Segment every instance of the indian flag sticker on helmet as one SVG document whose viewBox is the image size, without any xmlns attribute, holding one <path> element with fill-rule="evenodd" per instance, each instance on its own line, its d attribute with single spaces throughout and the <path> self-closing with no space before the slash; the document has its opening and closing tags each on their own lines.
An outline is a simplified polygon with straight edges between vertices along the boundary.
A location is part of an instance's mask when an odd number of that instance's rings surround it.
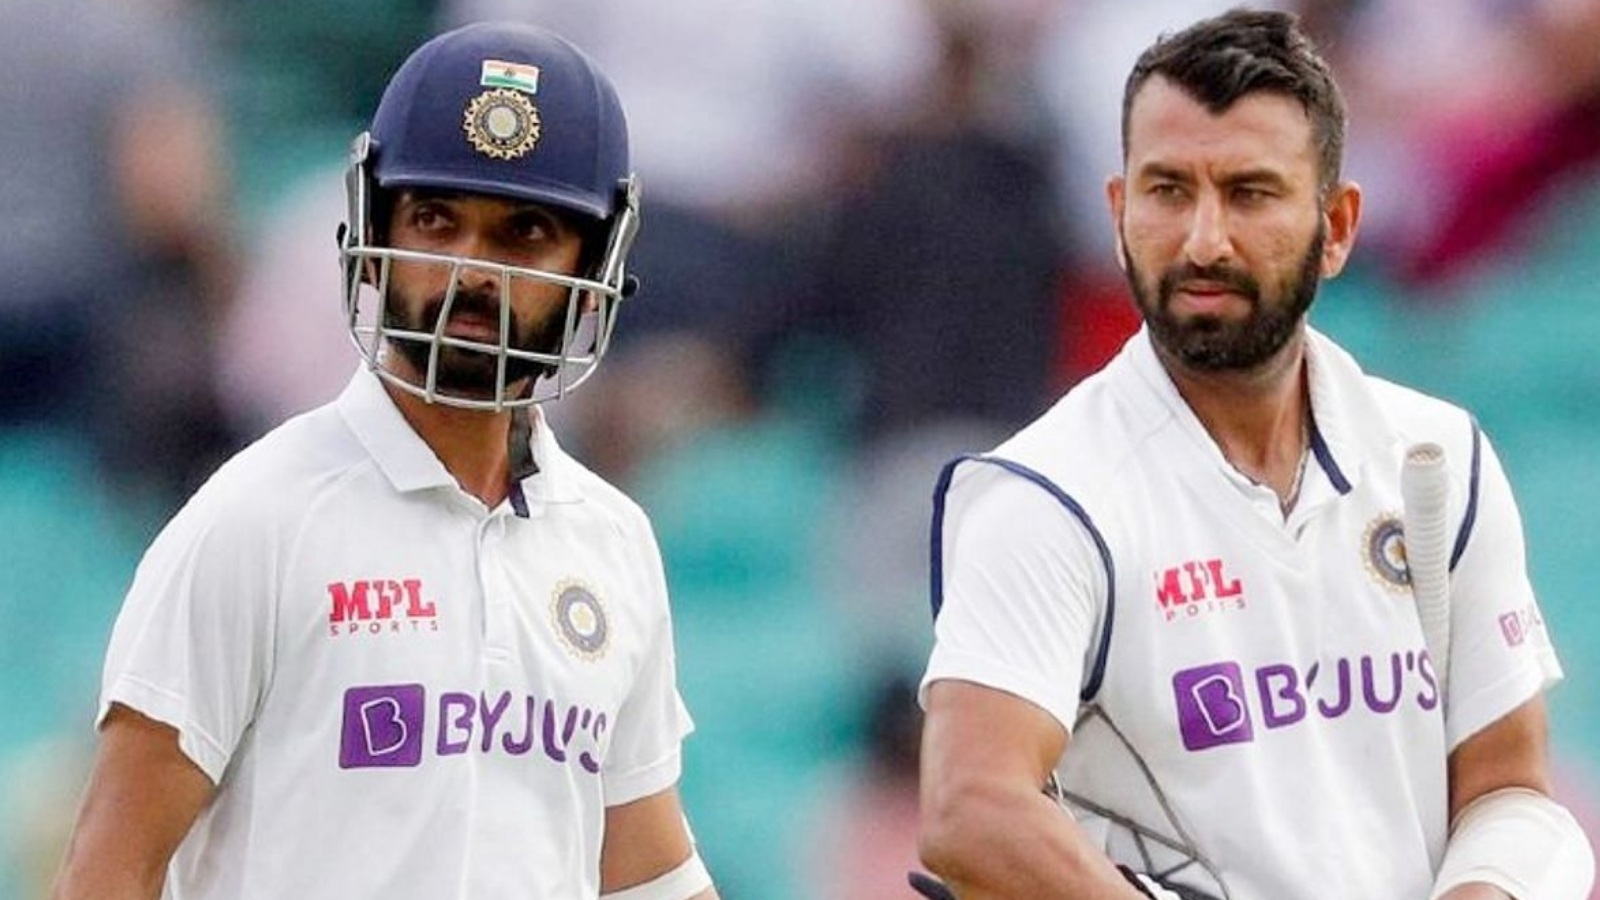
<svg viewBox="0 0 1600 900">
<path fill-rule="evenodd" d="M 563 581 L 555 587 L 551 609 L 553 622 L 557 634 L 568 649 L 583 659 L 592 661 L 605 653 L 609 640 L 609 623 L 605 610 L 598 597 L 586 585 L 576 581 Z"/>
<path fill-rule="evenodd" d="M 538 141 L 541 133 L 541 123 L 537 107 L 523 94 L 505 87 L 482 92 L 469 103 L 465 112 L 463 126 L 469 140 L 479 152 L 496 159 L 513 160 L 526 155 Z"/>
<path fill-rule="evenodd" d="M 530 65 L 496 60 L 483 60 L 481 70 L 480 84 L 485 87 L 508 88 L 531 94 L 537 94 L 540 71 L 538 67 Z"/>
</svg>

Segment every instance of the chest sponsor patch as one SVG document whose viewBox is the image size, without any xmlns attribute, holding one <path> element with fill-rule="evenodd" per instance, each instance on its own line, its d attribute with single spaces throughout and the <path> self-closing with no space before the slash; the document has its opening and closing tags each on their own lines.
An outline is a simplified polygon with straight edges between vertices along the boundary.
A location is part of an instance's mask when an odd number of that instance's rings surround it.
<svg viewBox="0 0 1600 900">
<path fill-rule="evenodd" d="M 1154 596 L 1164 621 L 1170 622 L 1223 612 L 1240 610 L 1246 607 L 1245 591 L 1241 579 L 1233 576 L 1220 557 L 1185 561 L 1178 565 L 1154 571 Z"/>
<path fill-rule="evenodd" d="M 437 604 L 427 596 L 422 580 L 418 578 L 379 578 L 331 582 L 326 587 L 329 604 L 328 633 L 330 637 L 395 634 L 439 630 Z"/>
<path fill-rule="evenodd" d="M 1255 740 L 1263 732 L 1356 715 L 1388 716 L 1410 706 L 1426 712 L 1436 709 L 1440 699 L 1433 663 L 1426 650 L 1337 658 L 1325 666 L 1321 660 L 1302 668 L 1288 663 L 1265 664 L 1249 670 L 1233 660 L 1180 670 L 1172 679 L 1179 731 L 1186 750 L 1197 751 Z"/>
<path fill-rule="evenodd" d="M 609 718 L 605 712 L 532 694 L 442 691 L 431 701 L 423 684 L 356 686 L 344 691 L 338 766 L 343 769 L 419 767 L 425 756 L 446 757 L 469 754 L 541 757 L 554 764 L 569 765 L 590 775 L 599 774 Z"/>
</svg>

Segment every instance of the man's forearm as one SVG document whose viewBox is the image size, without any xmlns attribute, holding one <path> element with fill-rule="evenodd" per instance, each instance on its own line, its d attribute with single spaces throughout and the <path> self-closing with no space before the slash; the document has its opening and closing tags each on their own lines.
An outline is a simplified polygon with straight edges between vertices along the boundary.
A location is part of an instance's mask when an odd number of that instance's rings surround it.
<svg viewBox="0 0 1600 900">
<path fill-rule="evenodd" d="M 164 884 L 165 876 L 164 868 L 148 872 L 137 866 L 121 864 L 106 858 L 90 859 L 88 854 L 69 850 L 68 857 L 50 895 L 50 900 L 158 900 Z"/>
<path fill-rule="evenodd" d="M 1044 795 L 1035 791 L 1016 791 L 993 786 L 955 792 L 926 812 L 930 820 L 921 842 L 924 865 L 947 882 L 963 900 L 1141 900 L 1137 891 L 1131 887 L 1106 856 L 1091 844 L 1076 823 Z"/>
</svg>

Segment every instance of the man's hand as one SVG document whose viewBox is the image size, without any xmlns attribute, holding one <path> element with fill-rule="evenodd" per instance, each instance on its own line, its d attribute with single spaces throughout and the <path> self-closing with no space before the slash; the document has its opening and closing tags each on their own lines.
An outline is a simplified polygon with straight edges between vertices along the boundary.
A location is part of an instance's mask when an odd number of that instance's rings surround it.
<svg viewBox="0 0 1600 900">
<path fill-rule="evenodd" d="M 1149 876 L 1134 872 L 1126 867 L 1118 865 L 1118 869 L 1133 887 L 1154 900 L 1217 900 L 1206 895 L 1183 888 L 1172 888 Z M 940 881 L 922 872 L 912 871 L 907 876 L 909 885 L 928 900 L 958 900 L 954 893 Z M 1498 893 L 1481 895 L 1474 893 L 1457 896 L 1453 892 L 1440 900 L 1499 900 L 1505 895 Z"/>
</svg>

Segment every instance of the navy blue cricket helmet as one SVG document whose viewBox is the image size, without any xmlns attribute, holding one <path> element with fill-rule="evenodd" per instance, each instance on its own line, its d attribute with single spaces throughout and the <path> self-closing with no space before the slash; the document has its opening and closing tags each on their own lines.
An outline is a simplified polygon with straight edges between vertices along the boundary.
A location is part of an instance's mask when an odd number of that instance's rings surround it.
<svg viewBox="0 0 1600 900">
<path fill-rule="evenodd" d="M 483 22 L 468 25 L 433 38 L 413 52 L 389 81 L 369 130 L 355 140 L 346 179 L 349 218 L 341 243 L 345 272 L 345 304 L 352 337 L 371 368 L 387 381 L 433 402 L 482 410 L 523 406 L 564 395 L 591 375 L 610 343 L 620 303 L 632 289 L 625 262 L 638 227 L 639 184 L 630 169 L 627 122 L 613 86 L 588 55 L 558 35 L 524 24 Z M 379 196 L 406 188 L 463 192 L 532 201 L 565 211 L 588 225 L 585 241 L 603 241 L 602 248 L 585 248 L 593 268 L 575 276 L 505 265 L 494 261 L 397 250 L 378 244 L 374 218 Z M 460 270 L 474 266 L 498 274 L 503 308 L 508 307 L 512 283 L 521 278 L 557 283 L 569 289 L 565 329 L 559 348 L 518 348 L 512 339 L 510 317 L 503 315 L 498 343 L 463 340 L 443 334 Z M 396 260 L 452 266 L 452 283 L 436 328 L 406 330 L 387 314 L 389 273 Z M 462 395 L 436 384 L 439 355 L 445 347 L 500 356 L 499 381 L 492 396 Z M 428 363 L 420 384 L 407 381 L 379 364 L 383 347 L 400 341 L 428 347 Z M 531 367 L 542 374 L 527 391 L 508 383 Z"/>
</svg>

